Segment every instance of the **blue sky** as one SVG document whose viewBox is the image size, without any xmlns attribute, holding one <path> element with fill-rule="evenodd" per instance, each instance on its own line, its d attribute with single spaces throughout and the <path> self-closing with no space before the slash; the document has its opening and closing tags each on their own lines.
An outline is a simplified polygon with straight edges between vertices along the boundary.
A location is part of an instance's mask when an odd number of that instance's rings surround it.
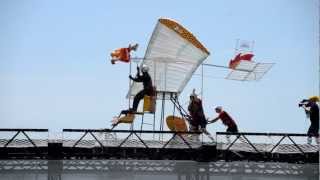
<svg viewBox="0 0 320 180">
<path fill-rule="evenodd" d="M 297 104 L 302 99 L 319 93 L 319 2 L 315 0 L 261 0 L 171 1 L 167 0 L 159 1 L 89 1 L 73 0 L 67 1 L 31 0 L 19 1 L 1 0 L 0 5 L 0 114 L 1 128 L 48 128 L 53 131 L 58 131 L 63 128 L 101 128 L 110 127 L 110 120 L 122 109 L 128 106 L 125 96 L 128 89 L 128 66 L 124 64 L 110 65 L 108 55 L 114 49 L 135 42 L 140 44 L 139 50 L 133 56 L 143 56 L 150 37 L 158 18 L 163 17 L 171 18 L 179 22 L 193 33 L 212 53 L 205 62 L 225 66 L 233 55 L 236 39 L 255 40 L 255 61 L 277 63 L 260 82 L 241 82 L 224 80 L 221 70 L 204 67 L 205 76 L 211 76 L 204 79 L 204 106 L 207 117 L 216 117 L 212 107 L 220 105 L 235 118 L 241 131 L 258 132 L 290 132 L 305 133 L 309 125 L 304 113 Z M 194 75 L 180 98 L 183 103 L 187 102 L 189 94 L 194 87 L 200 89 L 201 79 Z M 225 127 L 219 122 L 208 126 L 209 132 L 225 131 Z M 166 115 L 172 114 L 172 109 L 167 101 Z M 127 129 L 128 125 L 121 125 L 118 129 Z M 141 119 L 137 119 L 135 125 L 139 127 Z M 157 118 L 161 117 L 157 112 Z"/>
</svg>

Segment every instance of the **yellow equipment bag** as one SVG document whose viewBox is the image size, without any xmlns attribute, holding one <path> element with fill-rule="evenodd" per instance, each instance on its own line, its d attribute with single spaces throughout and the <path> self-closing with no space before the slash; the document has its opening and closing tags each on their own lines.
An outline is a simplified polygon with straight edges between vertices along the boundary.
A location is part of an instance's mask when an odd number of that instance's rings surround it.
<svg viewBox="0 0 320 180">
<path fill-rule="evenodd" d="M 156 97 L 154 96 L 149 96 L 145 95 L 144 98 L 144 100 L 143 111 L 146 112 L 154 113 L 155 112 L 156 102 Z"/>
</svg>

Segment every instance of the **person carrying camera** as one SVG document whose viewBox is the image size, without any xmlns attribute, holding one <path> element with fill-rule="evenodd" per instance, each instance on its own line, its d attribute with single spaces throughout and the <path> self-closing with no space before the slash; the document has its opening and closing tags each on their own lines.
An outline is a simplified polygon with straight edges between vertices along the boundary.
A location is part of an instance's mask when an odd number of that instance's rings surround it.
<svg viewBox="0 0 320 180">
<path fill-rule="evenodd" d="M 311 118 L 310 119 L 311 124 L 309 128 L 307 133 L 308 137 L 308 143 L 311 144 L 312 140 L 312 136 L 316 138 L 317 139 L 317 143 L 319 143 L 319 107 L 317 103 L 319 100 L 320 99 L 316 96 L 314 96 L 306 100 L 307 99 L 302 100 L 299 104 L 299 107 L 303 107 L 306 113 L 307 117 Z"/>
</svg>

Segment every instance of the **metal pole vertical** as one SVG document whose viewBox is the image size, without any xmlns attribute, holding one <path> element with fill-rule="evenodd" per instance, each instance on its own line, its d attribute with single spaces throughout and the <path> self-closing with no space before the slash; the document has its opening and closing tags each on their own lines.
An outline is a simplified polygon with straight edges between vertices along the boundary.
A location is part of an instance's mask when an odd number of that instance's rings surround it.
<svg viewBox="0 0 320 180">
<path fill-rule="evenodd" d="M 165 92 L 163 92 L 162 108 L 163 108 L 162 114 L 161 125 L 162 125 L 161 127 L 161 131 L 163 131 L 164 118 L 165 104 Z M 165 79 L 165 83 L 164 88 L 166 92 L 167 89 L 167 75 L 168 63 L 165 63 L 165 74 L 164 72 Z M 161 138 L 163 141 L 163 134 L 161 134 Z"/>
<path fill-rule="evenodd" d="M 175 116 L 175 110 L 176 108 L 173 102 L 173 116 Z M 171 93 L 170 97 L 171 95 L 170 99 L 174 99 L 173 98 Z"/>
<path fill-rule="evenodd" d="M 141 119 L 142 117 L 141 124 L 140 131 L 142 131 L 144 122 L 144 114 L 143 112 Z M 140 137 L 142 134 L 143 133 L 140 133 Z"/>
<path fill-rule="evenodd" d="M 154 112 L 153 117 L 153 131 L 155 131 L 155 113 L 157 112 Z M 155 139 L 155 133 L 153 133 L 153 139 Z"/>
<path fill-rule="evenodd" d="M 203 93 L 204 79 L 204 68 L 202 63 L 201 65 L 201 70 L 202 68 L 201 77 L 202 75 L 201 80 L 201 95 L 202 103 L 204 101 L 203 98 Z"/>
<path fill-rule="evenodd" d="M 164 92 L 163 101 L 163 109 L 162 114 L 163 112 L 162 119 L 162 127 L 161 131 L 163 131 L 164 127 L 165 111 L 165 94 Z M 163 133 L 162 135 L 162 141 L 163 139 Z"/>
<path fill-rule="evenodd" d="M 153 131 L 155 131 L 155 125 L 156 111 L 157 107 L 155 107 L 155 110 L 153 114 Z M 157 101 L 157 92 L 155 92 L 156 99 L 154 100 Z M 153 133 L 153 139 L 155 139 L 155 133 Z M 157 104 L 155 101 L 155 106 L 157 106 Z"/>
<path fill-rule="evenodd" d="M 154 71 L 153 76 L 153 80 L 152 78 L 153 82 L 153 86 L 155 87 L 155 100 L 156 102 L 158 97 L 156 87 L 157 89 L 156 84 L 156 71 L 157 63 L 156 61 L 154 62 L 153 71 Z M 155 131 L 155 127 L 156 111 L 157 107 L 155 107 L 155 111 L 153 115 L 153 131 Z M 153 139 L 155 139 L 155 133 L 153 133 Z M 157 106 L 157 103 L 154 105 Z"/>
<path fill-rule="evenodd" d="M 141 132 L 143 127 L 144 121 L 144 114 L 142 114 L 142 118 L 140 130 Z M 141 135 L 141 134 L 140 133 L 140 135 Z"/>
<path fill-rule="evenodd" d="M 128 103 L 128 109 L 130 109 L 131 99 L 131 94 L 128 94 L 128 101 L 129 105 Z M 131 75 L 132 63 L 130 60 L 129 71 L 129 75 Z M 131 83 L 131 79 L 129 77 L 129 91 L 130 89 Z"/>
<path fill-rule="evenodd" d="M 164 130 L 163 129 L 163 125 L 164 113 L 164 107 L 165 103 L 164 105 L 165 99 L 165 92 L 162 92 L 162 103 L 161 110 L 160 125 L 160 131 Z M 159 134 L 159 141 L 161 139 L 160 136 L 164 134 Z"/>
<path fill-rule="evenodd" d="M 128 94 L 128 109 L 130 109 L 131 99 L 131 95 L 132 94 Z M 131 75 L 132 71 L 132 63 L 130 59 L 129 71 L 129 75 Z M 132 122 L 130 126 L 130 130 L 133 130 L 134 124 L 134 122 Z M 131 84 L 131 80 L 129 77 L 129 93 L 131 92 L 130 89 Z"/>
</svg>

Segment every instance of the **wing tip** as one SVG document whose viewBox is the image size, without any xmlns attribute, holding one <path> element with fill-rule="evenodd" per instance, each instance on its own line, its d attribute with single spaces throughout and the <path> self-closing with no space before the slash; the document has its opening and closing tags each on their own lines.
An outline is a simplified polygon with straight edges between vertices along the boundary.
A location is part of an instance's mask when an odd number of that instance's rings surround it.
<svg viewBox="0 0 320 180">
<path fill-rule="evenodd" d="M 158 22 L 173 30 L 174 31 L 178 34 L 183 38 L 191 43 L 196 47 L 205 53 L 206 53 L 209 57 L 210 53 L 200 41 L 189 31 L 179 23 L 176 21 L 172 19 L 168 18 L 159 18 Z"/>
</svg>

